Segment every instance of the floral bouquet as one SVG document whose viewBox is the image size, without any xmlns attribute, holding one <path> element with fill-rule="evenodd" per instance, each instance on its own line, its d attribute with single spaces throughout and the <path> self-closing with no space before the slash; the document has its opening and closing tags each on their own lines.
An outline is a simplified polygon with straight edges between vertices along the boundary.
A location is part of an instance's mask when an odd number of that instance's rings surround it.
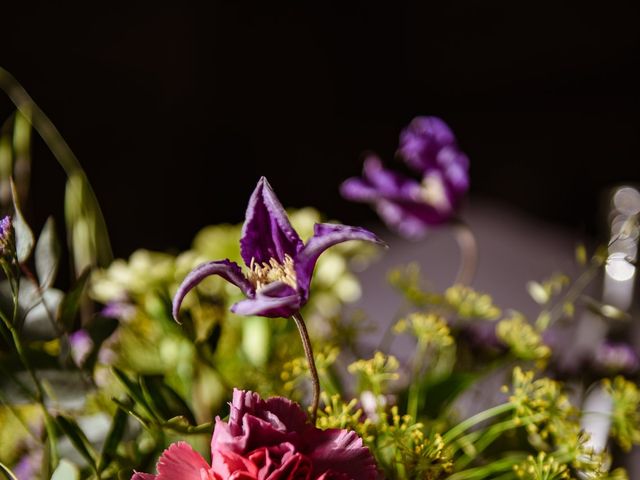
<svg viewBox="0 0 640 480">
<path fill-rule="evenodd" d="M 0 139 L 0 199 L 6 214 L 0 223 L 0 263 L 4 275 L 0 299 L 0 475 L 13 479 L 221 480 L 226 479 L 383 479 L 627 479 L 624 454 L 640 443 L 640 392 L 637 386 L 638 358 L 634 348 L 612 335 L 587 354 L 575 355 L 570 367 L 563 359 L 567 345 L 561 336 L 578 328 L 584 311 L 621 330 L 628 320 L 627 312 L 586 296 L 586 289 L 609 264 L 612 249 L 638 236 L 637 211 L 628 213 L 615 239 L 588 255 L 586 247 L 577 247 L 576 262 L 582 273 L 573 280 L 559 273 L 526 286 L 541 310 L 535 318 L 495 305 L 490 295 L 472 289 L 477 253 L 473 234 L 457 214 L 469 184 L 468 161 L 451 130 L 440 118 L 418 117 L 401 133 L 397 156 L 408 169 L 393 171 L 372 153 L 365 158 L 363 176 L 346 180 L 340 188 L 345 199 L 371 204 L 394 233 L 419 241 L 441 225 L 452 225 L 462 258 L 455 284 L 441 292 L 428 287 L 415 263 L 389 272 L 389 286 L 404 297 L 402 311 L 386 325 L 372 325 L 362 312 L 346 307 L 360 297 L 359 271 L 386 253 L 386 243 L 368 229 L 324 221 L 314 208 L 286 211 L 264 176 L 250 196 L 243 225 L 208 225 L 195 236 L 191 250 L 175 254 L 138 250 L 127 260 L 112 260 L 106 227 L 97 202 L 78 161 L 50 122 L 10 74 L 1 70 L 0 83 L 16 105 L 18 112 L 5 122 Z M 31 130 L 38 132 L 68 174 L 65 201 L 66 242 L 72 266 L 69 281 L 57 278 L 62 249 L 54 221 L 49 219 L 36 239 L 20 208 L 27 201 Z M 366 348 L 363 341 L 375 327 L 386 329 L 378 348 Z M 408 348 L 394 352 L 393 340 L 402 336 Z"/>
</svg>

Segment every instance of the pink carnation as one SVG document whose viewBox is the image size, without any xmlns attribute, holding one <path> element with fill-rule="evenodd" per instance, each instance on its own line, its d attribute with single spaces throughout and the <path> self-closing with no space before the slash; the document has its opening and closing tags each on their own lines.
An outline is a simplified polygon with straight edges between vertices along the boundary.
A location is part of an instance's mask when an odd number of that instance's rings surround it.
<svg viewBox="0 0 640 480">
<path fill-rule="evenodd" d="M 295 479 L 316 480 L 374 480 L 377 476 L 376 467 L 372 455 L 355 432 L 338 429 L 321 430 L 307 422 L 307 416 L 298 405 L 285 398 L 275 397 L 264 401 L 255 393 L 235 389 L 228 424 L 217 417 L 211 445 L 212 465 L 208 464 L 203 457 L 184 442 L 175 443 L 164 451 L 157 464 L 158 474 L 134 473 L 132 480 L 289 480 Z"/>
</svg>

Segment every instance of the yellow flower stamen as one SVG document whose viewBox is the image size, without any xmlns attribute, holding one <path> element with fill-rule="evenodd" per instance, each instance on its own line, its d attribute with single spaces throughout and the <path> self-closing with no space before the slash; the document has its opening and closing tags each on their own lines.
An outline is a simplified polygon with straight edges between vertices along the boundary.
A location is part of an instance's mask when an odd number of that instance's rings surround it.
<svg viewBox="0 0 640 480">
<path fill-rule="evenodd" d="M 256 290 L 260 290 L 270 283 L 280 281 L 294 288 L 297 288 L 297 279 L 293 259 L 287 254 L 285 254 L 284 261 L 281 263 L 273 257 L 268 262 L 258 263 L 252 258 L 247 277 L 251 283 L 255 286 Z"/>
</svg>

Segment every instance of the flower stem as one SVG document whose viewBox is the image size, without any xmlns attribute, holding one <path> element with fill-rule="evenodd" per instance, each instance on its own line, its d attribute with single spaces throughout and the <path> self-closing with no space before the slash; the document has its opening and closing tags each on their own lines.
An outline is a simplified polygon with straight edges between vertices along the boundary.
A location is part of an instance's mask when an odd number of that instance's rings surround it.
<svg viewBox="0 0 640 480">
<path fill-rule="evenodd" d="M 460 253 L 460 267 L 456 278 L 455 283 L 465 285 L 471 284 L 476 272 L 477 267 L 478 253 L 477 244 L 475 236 L 469 226 L 460 219 L 456 219 L 453 223 L 454 235 L 459 247 Z"/>
<path fill-rule="evenodd" d="M 479 423 L 495 416 L 497 416 L 516 408 L 513 404 L 507 402 L 483 411 L 471 417 L 449 430 L 443 437 L 444 444 L 448 444 L 465 431 Z"/>
<path fill-rule="evenodd" d="M 320 385 L 317 371 L 315 363 L 311 344 L 307 329 L 303 318 L 299 312 L 291 316 L 296 324 L 300 335 L 307 360 L 312 381 L 313 391 L 313 397 L 311 411 L 311 423 L 315 425 L 320 393 Z"/>
</svg>

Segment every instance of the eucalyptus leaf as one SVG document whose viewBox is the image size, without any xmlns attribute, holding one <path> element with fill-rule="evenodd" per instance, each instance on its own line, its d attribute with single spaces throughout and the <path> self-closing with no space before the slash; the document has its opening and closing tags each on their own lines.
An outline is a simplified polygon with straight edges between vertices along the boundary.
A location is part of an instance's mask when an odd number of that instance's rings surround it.
<svg viewBox="0 0 640 480">
<path fill-rule="evenodd" d="M 32 231 L 24 218 L 20 209 L 19 201 L 15 183 L 11 179 L 11 188 L 14 210 L 13 225 L 15 234 L 17 258 L 20 263 L 24 263 L 29 257 L 34 247 L 35 239 Z"/>
<path fill-rule="evenodd" d="M 62 459 L 53 474 L 50 480 L 80 480 L 80 472 L 77 466 L 71 462 L 65 459 Z"/>
<path fill-rule="evenodd" d="M 75 283 L 67 293 L 61 302 L 58 311 L 58 322 L 65 331 L 71 331 L 73 324 L 78 312 L 82 298 L 82 295 L 88 280 L 89 279 L 90 269 L 85 269 L 77 279 Z"/>
<path fill-rule="evenodd" d="M 74 419 L 63 415 L 56 415 L 56 422 L 76 449 L 93 469 L 97 471 L 96 458 L 96 454 L 86 436 L 75 421 Z"/>
<path fill-rule="evenodd" d="M 53 217 L 49 217 L 46 222 L 43 228 L 35 248 L 35 266 L 40 285 L 42 289 L 46 289 L 52 285 L 55 280 L 59 264 L 61 248 L 55 229 L 55 223 Z"/>
</svg>

